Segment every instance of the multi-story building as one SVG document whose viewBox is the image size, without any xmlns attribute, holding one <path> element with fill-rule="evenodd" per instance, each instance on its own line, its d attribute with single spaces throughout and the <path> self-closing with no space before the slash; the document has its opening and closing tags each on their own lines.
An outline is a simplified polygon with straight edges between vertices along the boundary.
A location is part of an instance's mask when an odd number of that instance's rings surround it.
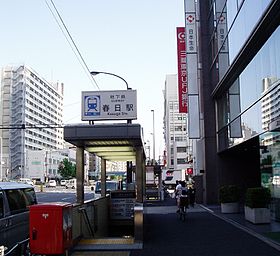
<svg viewBox="0 0 280 256">
<path fill-rule="evenodd" d="M 29 67 L 25 65 L 7 66 L 2 69 L 1 84 L 1 100 L 0 115 L 2 128 L 0 132 L 2 140 L 2 167 L 9 178 L 13 178 L 23 176 L 25 172 L 26 160 L 26 150 L 38 150 L 47 149 L 54 150 L 63 148 L 63 131 L 62 127 L 63 109 L 63 84 L 51 84 Z"/>
<path fill-rule="evenodd" d="M 64 148 L 57 150 L 26 150 L 26 163 L 24 171 L 23 176 L 31 179 L 44 182 L 51 179 L 60 179 L 62 178 L 58 170 L 59 170 L 60 165 L 65 158 L 74 165 L 76 164 L 76 148 Z M 85 174 L 84 180 L 88 182 L 89 176 L 89 153 L 85 151 L 84 176 Z"/>
<path fill-rule="evenodd" d="M 191 154 L 191 146 L 187 136 L 187 121 L 186 123 L 187 113 L 179 113 L 179 101 L 178 96 L 177 75 L 167 75 L 166 77 L 164 93 L 164 131 L 166 150 L 166 159 L 167 169 L 181 170 L 189 168 L 188 159 Z"/>
<path fill-rule="evenodd" d="M 243 0 L 215 0 L 205 1 L 185 0 L 187 58 L 188 80 L 191 81 L 188 98 L 192 102 L 196 103 L 189 114 L 189 120 L 197 120 L 197 114 L 200 120 L 195 127 L 199 127 L 199 133 L 190 126 L 189 137 L 196 137 L 196 149 L 197 159 L 200 159 L 202 168 L 203 200 L 208 203 L 218 202 L 219 186 L 226 184 L 239 184 L 243 192 L 249 187 L 264 185 L 271 188 L 275 203 L 279 202 L 279 187 L 272 183 L 276 176 L 280 176 L 279 140 L 280 122 L 279 94 L 280 74 L 280 54 L 278 47 L 280 40 L 280 1 L 276 0 L 257 1 Z"/>
</svg>

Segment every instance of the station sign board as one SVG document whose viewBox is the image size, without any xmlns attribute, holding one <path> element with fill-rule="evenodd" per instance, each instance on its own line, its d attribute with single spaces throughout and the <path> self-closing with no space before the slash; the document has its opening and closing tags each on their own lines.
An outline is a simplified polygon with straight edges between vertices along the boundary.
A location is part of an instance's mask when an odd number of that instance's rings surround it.
<svg viewBox="0 0 280 256">
<path fill-rule="evenodd" d="M 135 204 L 136 200 L 136 194 L 134 190 L 132 191 L 111 191 L 110 198 L 111 196 L 111 204 L 110 215 L 111 219 L 118 220 L 130 220 L 132 215 L 133 215 L 133 208 Z"/>
<path fill-rule="evenodd" d="M 128 120 L 137 119 L 137 97 L 136 90 L 116 90 L 112 91 L 82 91 L 82 109 L 81 120 L 84 121 L 107 120 Z"/>
</svg>

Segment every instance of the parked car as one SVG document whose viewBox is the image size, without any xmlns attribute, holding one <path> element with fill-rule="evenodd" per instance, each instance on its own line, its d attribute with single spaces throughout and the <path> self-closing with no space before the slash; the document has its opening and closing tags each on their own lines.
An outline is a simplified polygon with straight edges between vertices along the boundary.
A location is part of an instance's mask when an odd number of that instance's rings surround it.
<svg viewBox="0 0 280 256">
<path fill-rule="evenodd" d="M 111 191 L 118 190 L 119 188 L 119 183 L 118 181 L 108 180 L 106 182 L 106 193 L 109 193 Z M 101 192 L 101 181 L 97 181 L 95 187 L 95 192 L 96 194 L 100 194 Z"/>
<path fill-rule="evenodd" d="M 65 186 L 67 181 L 68 180 L 61 180 L 60 183 L 61 186 Z"/>
<path fill-rule="evenodd" d="M 49 181 L 46 186 L 47 187 L 56 187 L 56 185 L 57 185 L 55 180 L 49 180 Z"/>
<path fill-rule="evenodd" d="M 20 177 L 19 182 L 31 185 L 34 185 L 31 179 L 29 178 L 21 178 Z"/>
<path fill-rule="evenodd" d="M 37 203 L 36 195 L 34 189 L 32 185 L 16 182 L 0 182 L 0 245 L 5 247 L 5 255 L 16 245 L 23 241 L 27 241 L 19 247 L 21 252 L 17 251 L 8 255 L 23 255 L 24 246 L 26 248 L 29 235 L 29 206 Z"/>
<path fill-rule="evenodd" d="M 72 189 L 76 189 L 76 179 L 69 179 L 71 180 L 67 180 L 65 185 L 66 189 L 71 188 Z"/>
</svg>

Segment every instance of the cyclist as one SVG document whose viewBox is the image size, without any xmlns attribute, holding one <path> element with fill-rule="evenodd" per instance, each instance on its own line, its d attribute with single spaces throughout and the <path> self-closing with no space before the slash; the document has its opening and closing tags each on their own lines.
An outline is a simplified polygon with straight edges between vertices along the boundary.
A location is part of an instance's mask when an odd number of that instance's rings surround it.
<svg viewBox="0 0 280 256">
<path fill-rule="evenodd" d="M 181 207 L 188 207 L 188 190 L 186 186 L 186 182 L 184 181 L 180 181 L 180 185 L 177 185 L 176 189 L 177 199 L 177 204 L 178 208 L 177 212 L 179 212 Z"/>
</svg>

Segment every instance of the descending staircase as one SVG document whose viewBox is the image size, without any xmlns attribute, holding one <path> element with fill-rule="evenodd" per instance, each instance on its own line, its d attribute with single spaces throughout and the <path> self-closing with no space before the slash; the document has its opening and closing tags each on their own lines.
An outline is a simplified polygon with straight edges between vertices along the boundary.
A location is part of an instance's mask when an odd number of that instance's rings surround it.
<svg viewBox="0 0 280 256">
<path fill-rule="evenodd" d="M 82 239 L 73 249 L 71 255 L 74 256 L 84 255 L 109 256 L 128 256 L 130 255 L 130 251 L 133 250 L 142 249 L 142 243 L 136 242 L 135 243 L 134 238 L 129 237 L 127 238 L 111 238 L 89 239 Z"/>
</svg>

